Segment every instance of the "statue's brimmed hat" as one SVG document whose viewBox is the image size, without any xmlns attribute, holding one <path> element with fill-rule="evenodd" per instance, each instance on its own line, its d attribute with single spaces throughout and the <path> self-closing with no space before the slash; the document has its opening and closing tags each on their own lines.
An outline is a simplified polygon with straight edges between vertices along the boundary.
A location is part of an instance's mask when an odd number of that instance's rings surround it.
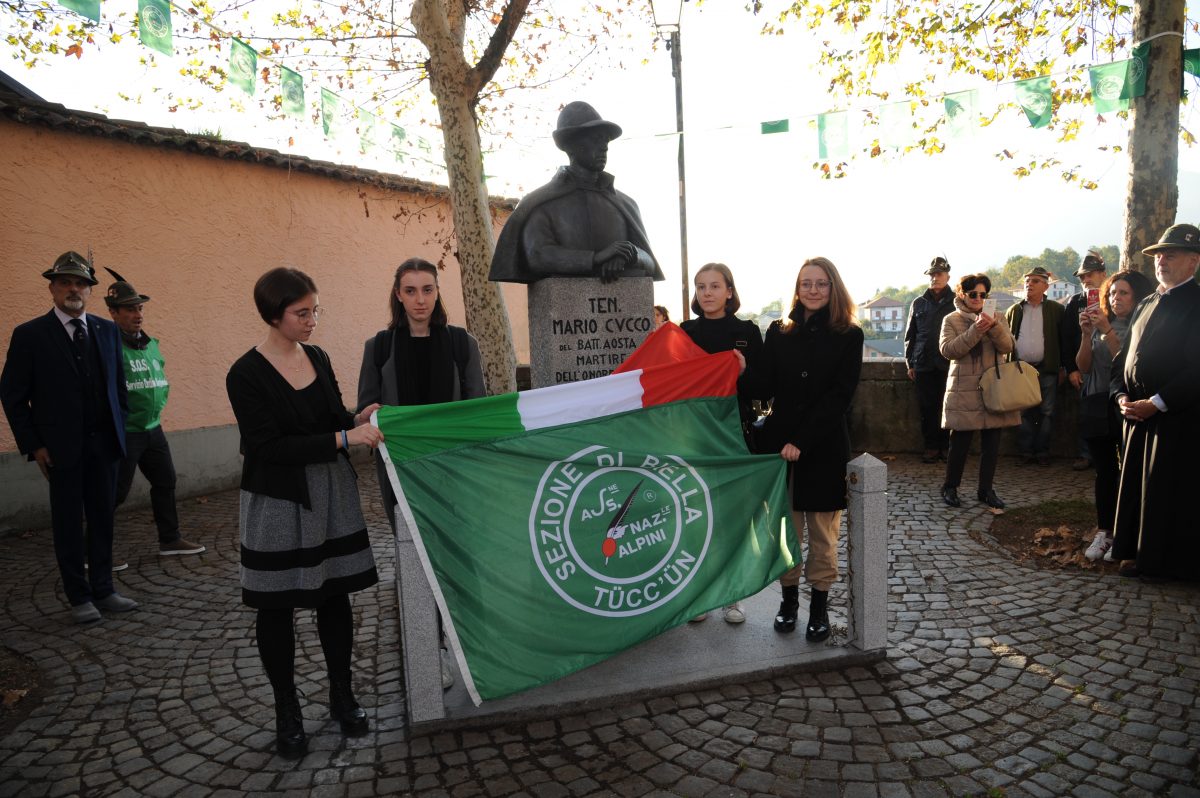
<svg viewBox="0 0 1200 798">
<path fill-rule="evenodd" d="M 553 133 L 553 138 L 557 147 L 561 150 L 577 134 L 594 129 L 602 129 L 610 142 L 622 135 L 622 130 L 617 124 L 604 120 L 590 104 L 579 100 L 566 104 L 558 116 L 556 129 Z"/>
<path fill-rule="evenodd" d="M 43 278 L 52 279 L 59 276 L 68 277 L 77 277 L 85 280 L 91 285 L 96 285 L 98 281 L 94 278 L 94 270 L 91 264 L 85 257 L 74 251 L 68 251 L 59 256 L 54 263 L 52 268 L 42 273 Z"/>
<path fill-rule="evenodd" d="M 1081 276 L 1089 272 L 1096 271 L 1106 271 L 1105 261 L 1101 255 L 1093 250 L 1089 250 L 1082 260 L 1080 265 L 1075 272 L 1075 276 Z"/>
<path fill-rule="evenodd" d="M 1177 224 L 1167 229 L 1161 237 L 1158 243 L 1142 249 L 1142 254 L 1153 254 L 1159 251 L 1170 249 L 1181 249 L 1194 252 L 1200 252 L 1200 229 L 1193 225 L 1187 224 Z"/>
<path fill-rule="evenodd" d="M 142 304 L 149 301 L 150 297 L 139 293 L 132 285 L 112 269 L 105 267 L 108 272 L 117 280 L 106 289 L 105 304 L 110 308 Z"/>
<path fill-rule="evenodd" d="M 950 265 L 944 257 L 938 256 L 933 259 L 929 268 L 923 273 L 926 275 L 931 275 L 942 272 L 949 273 L 951 270 Z"/>
</svg>

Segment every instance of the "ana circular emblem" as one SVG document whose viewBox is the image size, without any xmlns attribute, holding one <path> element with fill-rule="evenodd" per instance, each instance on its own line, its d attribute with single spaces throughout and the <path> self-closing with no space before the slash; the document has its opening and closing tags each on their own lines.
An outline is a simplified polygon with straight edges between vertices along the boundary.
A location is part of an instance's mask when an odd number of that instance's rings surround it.
<svg viewBox="0 0 1200 798">
<path fill-rule="evenodd" d="M 161 9 L 154 5 L 147 5 L 142 9 L 141 24 L 144 25 L 148 32 L 157 37 L 162 37 L 168 34 L 170 31 L 168 22 Z"/>
<path fill-rule="evenodd" d="M 1027 108 L 1035 114 L 1040 116 L 1046 112 L 1050 105 L 1051 99 L 1050 95 L 1039 92 L 1027 92 L 1022 94 L 1020 101 L 1023 107 Z"/>
<path fill-rule="evenodd" d="M 1114 100 L 1119 99 L 1126 83 L 1124 77 L 1111 75 L 1102 78 L 1097 85 L 1096 92 L 1102 99 L 1109 100 Z"/>
<path fill-rule="evenodd" d="M 608 618 L 641 615 L 668 603 L 687 586 L 704 560 L 712 536 L 712 505 L 708 486 L 694 469 L 678 456 L 665 454 L 631 455 L 612 447 L 590 446 L 548 466 L 542 476 L 531 508 L 529 529 L 533 556 L 544 579 L 563 600 L 584 612 Z"/>
<path fill-rule="evenodd" d="M 292 104 L 302 104 L 304 99 L 302 87 L 295 82 L 290 81 L 283 84 L 283 91 L 286 101 Z"/>
<path fill-rule="evenodd" d="M 1135 56 L 1129 59 L 1128 68 L 1128 76 L 1127 81 L 1131 84 L 1135 84 L 1140 81 L 1145 71 L 1145 61 L 1139 57 Z"/>
<path fill-rule="evenodd" d="M 248 76 L 253 73 L 253 66 L 251 60 L 250 54 L 242 49 L 238 48 L 233 51 L 232 60 L 234 71 L 238 74 Z"/>
</svg>

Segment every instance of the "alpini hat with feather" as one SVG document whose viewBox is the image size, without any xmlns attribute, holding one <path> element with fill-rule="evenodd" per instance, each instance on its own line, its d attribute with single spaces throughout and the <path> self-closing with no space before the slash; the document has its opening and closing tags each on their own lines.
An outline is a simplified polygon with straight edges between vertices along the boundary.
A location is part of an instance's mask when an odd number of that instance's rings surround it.
<svg viewBox="0 0 1200 798">
<path fill-rule="evenodd" d="M 1162 235 L 1158 243 L 1142 249 L 1143 254 L 1153 254 L 1159 251 L 1170 249 L 1181 249 L 1200 253 L 1200 229 L 1193 225 L 1187 224 L 1177 224 L 1167 229 Z"/>
<path fill-rule="evenodd" d="M 56 259 L 52 268 L 42 273 L 43 277 L 51 280 L 57 277 L 77 277 L 85 280 L 91 285 L 96 285 L 98 281 L 94 278 L 94 268 L 87 258 L 74 251 L 69 251 L 62 254 Z"/>
<path fill-rule="evenodd" d="M 106 305 L 110 308 L 142 304 L 149 301 L 150 297 L 139 293 L 133 286 L 120 275 L 112 269 L 105 267 L 108 272 L 117 280 L 108 287 L 105 298 Z"/>
</svg>

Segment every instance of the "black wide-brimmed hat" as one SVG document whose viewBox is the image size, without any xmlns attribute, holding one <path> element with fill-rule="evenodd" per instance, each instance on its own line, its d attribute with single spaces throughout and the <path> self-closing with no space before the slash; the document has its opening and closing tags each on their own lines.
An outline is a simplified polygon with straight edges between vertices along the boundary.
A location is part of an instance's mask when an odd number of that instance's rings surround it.
<svg viewBox="0 0 1200 798">
<path fill-rule="evenodd" d="M 1193 225 L 1187 224 L 1177 224 L 1167 229 L 1163 234 L 1158 243 L 1142 249 L 1143 254 L 1153 254 L 1159 251 L 1170 249 L 1181 249 L 1200 253 L 1200 229 Z"/>
<path fill-rule="evenodd" d="M 950 273 L 950 265 L 946 259 L 940 256 L 933 259 L 929 268 L 923 273 L 926 275 L 932 275 L 941 272 Z"/>
<path fill-rule="evenodd" d="M 110 308 L 142 304 L 150 300 L 150 296 L 142 295 L 126 280 L 112 269 L 105 267 L 108 272 L 117 280 L 106 289 L 105 304 Z"/>
<path fill-rule="evenodd" d="M 1089 250 L 1082 260 L 1080 265 L 1075 272 L 1075 276 L 1081 276 L 1089 272 L 1096 271 L 1106 271 L 1105 261 L 1101 255 L 1093 250 Z"/>
<path fill-rule="evenodd" d="M 589 130 L 600 129 L 604 131 L 610 142 L 622 135 L 622 129 L 614 123 L 604 120 L 590 104 L 580 101 L 574 101 L 565 105 L 558 117 L 556 129 L 553 133 L 553 139 L 560 150 L 578 134 Z"/>
<path fill-rule="evenodd" d="M 94 270 L 87 258 L 74 251 L 68 251 L 59 256 L 53 264 L 52 268 L 42 273 L 43 278 L 52 279 L 60 276 L 67 277 L 76 277 L 86 280 L 91 285 L 96 285 L 98 281 L 94 278 Z"/>
</svg>

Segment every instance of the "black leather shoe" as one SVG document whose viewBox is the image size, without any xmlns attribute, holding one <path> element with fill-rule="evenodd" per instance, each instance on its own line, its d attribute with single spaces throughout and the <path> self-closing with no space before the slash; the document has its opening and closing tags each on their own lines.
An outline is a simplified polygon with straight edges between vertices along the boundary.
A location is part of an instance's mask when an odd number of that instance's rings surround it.
<svg viewBox="0 0 1200 798">
<path fill-rule="evenodd" d="M 780 633 L 789 633 L 794 631 L 796 626 L 799 602 L 798 593 L 798 586 L 782 586 L 782 599 L 779 610 L 774 620 L 774 630 Z"/>
<path fill-rule="evenodd" d="M 978 500 L 986 504 L 990 507 L 997 509 L 1004 509 L 1006 505 L 996 494 L 993 488 L 986 491 L 981 491 L 977 493 Z"/>
<path fill-rule="evenodd" d="M 828 638 L 832 634 L 827 612 L 827 602 L 828 592 L 813 589 L 811 593 L 809 617 L 806 627 L 806 640 L 810 642 L 819 642 Z"/>
<path fill-rule="evenodd" d="M 338 721 L 343 735 L 347 737 L 357 737 L 365 735 L 368 731 L 368 721 L 366 712 L 355 699 L 351 688 L 349 674 L 341 678 L 330 677 L 330 708 L 332 717 Z"/>
<path fill-rule="evenodd" d="M 283 695 L 276 693 L 276 720 L 277 754 L 286 759 L 299 759 L 307 753 L 307 739 L 303 726 L 303 717 L 295 688 Z"/>
<path fill-rule="evenodd" d="M 941 493 L 944 503 L 952 507 L 961 507 L 961 501 L 957 493 L 957 489 L 952 487 L 944 486 L 941 491 Z"/>
</svg>

